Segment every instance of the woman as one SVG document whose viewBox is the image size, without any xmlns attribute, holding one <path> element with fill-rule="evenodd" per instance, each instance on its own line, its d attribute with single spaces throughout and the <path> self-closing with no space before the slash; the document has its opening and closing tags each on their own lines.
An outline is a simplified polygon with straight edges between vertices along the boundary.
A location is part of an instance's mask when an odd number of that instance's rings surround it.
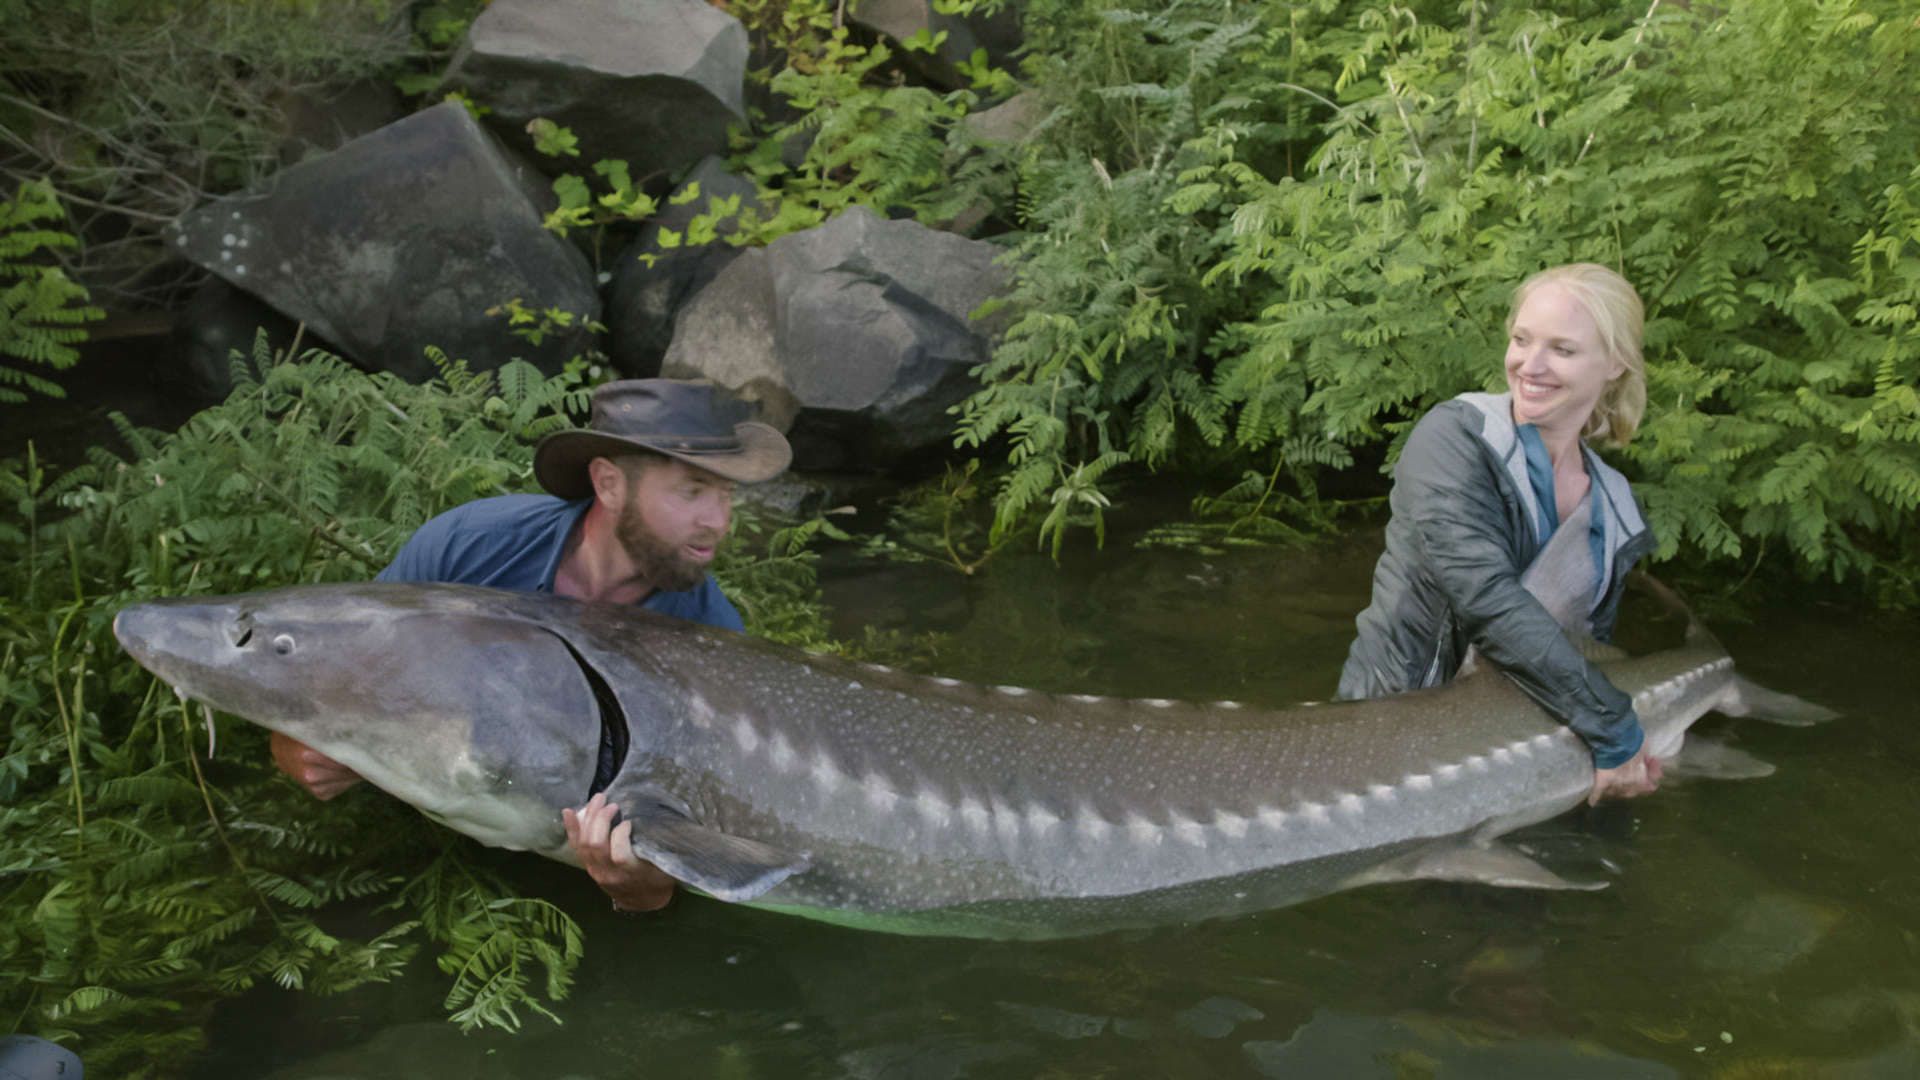
<svg viewBox="0 0 1920 1080">
<path fill-rule="evenodd" d="M 1625 445 L 1644 413 L 1643 305 L 1631 285 L 1613 270 L 1592 263 L 1543 270 L 1517 289 L 1507 327 L 1506 394 L 1466 394 L 1433 408 L 1414 428 L 1396 466 L 1385 552 L 1376 567 L 1371 604 L 1357 619 L 1358 632 L 1339 683 L 1342 698 L 1371 697 L 1436 685 L 1453 679 L 1471 646 L 1587 741 L 1597 769 L 1590 800 L 1646 794 L 1658 785 L 1661 765 L 1647 755 L 1633 703 L 1584 657 L 1520 578 L 1564 523 L 1571 527 L 1556 550 L 1586 558 L 1592 600 L 1578 604 L 1573 621 L 1602 641 L 1610 638 L 1626 573 L 1653 542 L 1625 479 L 1584 445 L 1588 437 Z M 1584 529 L 1586 556 L 1575 544 Z"/>
</svg>

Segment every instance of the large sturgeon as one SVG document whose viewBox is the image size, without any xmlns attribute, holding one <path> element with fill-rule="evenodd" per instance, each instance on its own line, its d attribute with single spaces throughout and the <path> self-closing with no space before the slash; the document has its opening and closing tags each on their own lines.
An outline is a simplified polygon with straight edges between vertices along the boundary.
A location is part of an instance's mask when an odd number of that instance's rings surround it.
<svg viewBox="0 0 1920 1080">
<path fill-rule="evenodd" d="M 158 601 L 124 609 L 114 627 L 127 652 L 179 692 L 312 745 L 438 821 L 485 843 L 571 861 L 559 812 L 602 790 L 632 819 L 635 852 L 707 894 L 822 919 L 901 932 L 1003 937 L 1052 936 L 1261 910 L 1369 882 L 1427 877 L 1561 888 L 1568 884 L 1492 838 L 1573 807 L 1587 794 L 1593 774 L 1586 746 L 1495 671 L 1472 672 L 1441 688 L 1375 700 L 1260 709 L 1229 701 L 1126 700 L 974 685 L 812 654 L 631 609 L 458 586 L 369 584 L 297 587 L 233 597 Z M 1655 755 L 1672 757 L 1693 721 L 1710 710 L 1808 723 L 1826 711 L 1742 680 L 1724 650 L 1696 624 L 1682 647 L 1603 664 L 1610 679 L 1633 697 Z"/>
</svg>

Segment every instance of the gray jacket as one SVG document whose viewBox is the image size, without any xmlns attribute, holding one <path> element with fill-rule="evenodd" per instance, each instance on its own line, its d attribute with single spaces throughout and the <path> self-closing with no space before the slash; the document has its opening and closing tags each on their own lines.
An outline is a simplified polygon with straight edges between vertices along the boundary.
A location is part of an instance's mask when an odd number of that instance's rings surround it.
<svg viewBox="0 0 1920 1080">
<path fill-rule="evenodd" d="M 1365 698 L 1437 685 L 1453 678 L 1471 645 L 1514 680 L 1526 693 L 1582 736 L 1593 750 L 1597 767 L 1614 767 L 1632 758 L 1643 738 L 1630 698 L 1611 684 L 1567 638 L 1555 620 L 1521 584 L 1521 574 L 1542 548 L 1540 504 L 1527 477 L 1525 457 L 1511 414 L 1509 395 L 1467 394 L 1433 408 L 1413 429 L 1396 467 L 1385 550 L 1376 567 L 1371 603 L 1356 619 L 1358 630 L 1338 686 L 1342 698 Z M 1594 638 L 1610 640 L 1625 576 L 1635 561 L 1651 549 L 1654 541 L 1624 477 L 1583 446 L 1589 476 L 1597 487 L 1605 541 L 1598 555 L 1601 585 L 1589 621 Z"/>
</svg>

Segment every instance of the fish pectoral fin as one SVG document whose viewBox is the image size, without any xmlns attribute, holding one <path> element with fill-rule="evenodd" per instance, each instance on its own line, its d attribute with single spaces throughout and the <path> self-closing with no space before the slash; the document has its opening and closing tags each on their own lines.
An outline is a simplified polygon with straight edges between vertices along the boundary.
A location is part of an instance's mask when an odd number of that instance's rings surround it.
<svg viewBox="0 0 1920 1080">
<path fill-rule="evenodd" d="M 1356 885 L 1421 880 L 1457 881 L 1503 887 L 1590 891 L 1606 888 L 1606 882 L 1577 882 L 1566 879 L 1524 854 L 1504 845 L 1463 842 L 1456 844 L 1421 849 L 1360 874 L 1348 884 Z"/>
<path fill-rule="evenodd" d="M 632 822 L 631 845 L 635 853 L 679 881 L 727 902 L 750 902 L 793 875 L 810 868 L 810 859 L 752 839 L 734 836 L 702 824 L 669 807 L 658 803 L 640 807 L 624 816 Z"/>
<path fill-rule="evenodd" d="M 1715 707 L 1717 711 L 1729 716 L 1749 717 L 1784 726 L 1801 727 L 1810 726 L 1836 718 L 1839 714 L 1834 711 L 1791 695 L 1767 689 L 1737 675 L 1732 680 L 1729 690 Z"/>
<path fill-rule="evenodd" d="M 1724 741 L 1688 733 L 1679 753 L 1663 764 L 1665 777 L 1675 779 L 1744 780 L 1768 777 L 1776 771 L 1773 765 Z"/>
</svg>

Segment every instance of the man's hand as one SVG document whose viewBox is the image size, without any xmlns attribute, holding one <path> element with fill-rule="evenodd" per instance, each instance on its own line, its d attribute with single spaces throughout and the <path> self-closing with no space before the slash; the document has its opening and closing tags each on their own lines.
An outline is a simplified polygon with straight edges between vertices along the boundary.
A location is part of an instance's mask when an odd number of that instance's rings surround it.
<svg viewBox="0 0 1920 1080">
<path fill-rule="evenodd" d="M 291 777 L 318 799 L 329 800 L 360 782 L 362 778 L 356 772 L 314 749 L 282 733 L 272 732 L 270 738 L 271 753 L 276 766 Z"/>
<path fill-rule="evenodd" d="M 637 857 L 631 846 L 632 821 L 622 821 L 616 826 L 612 824 L 620 808 L 600 793 L 594 795 L 581 810 L 563 809 L 563 823 L 570 846 L 596 884 L 610 897 L 616 910 L 636 912 L 651 911 L 664 907 L 672 897 L 676 881 L 654 865 Z"/>
<path fill-rule="evenodd" d="M 1651 793 L 1657 789 L 1664 770 L 1659 760 L 1650 756 L 1643 747 L 1633 758 L 1619 766 L 1608 769 L 1596 769 L 1588 804 L 1595 805 L 1605 798 L 1630 798 Z"/>
</svg>

